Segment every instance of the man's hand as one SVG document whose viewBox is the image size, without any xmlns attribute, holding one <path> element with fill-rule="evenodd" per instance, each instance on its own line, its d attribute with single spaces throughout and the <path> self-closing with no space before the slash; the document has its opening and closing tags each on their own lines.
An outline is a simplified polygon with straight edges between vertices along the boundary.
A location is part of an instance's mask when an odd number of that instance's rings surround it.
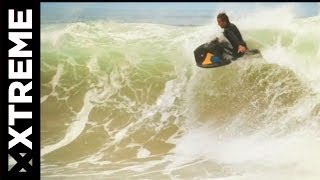
<svg viewBox="0 0 320 180">
<path fill-rule="evenodd" d="M 244 53 L 246 51 L 246 47 L 245 47 L 241 45 L 239 45 L 238 48 L 238 53 Z"/>
</svg>

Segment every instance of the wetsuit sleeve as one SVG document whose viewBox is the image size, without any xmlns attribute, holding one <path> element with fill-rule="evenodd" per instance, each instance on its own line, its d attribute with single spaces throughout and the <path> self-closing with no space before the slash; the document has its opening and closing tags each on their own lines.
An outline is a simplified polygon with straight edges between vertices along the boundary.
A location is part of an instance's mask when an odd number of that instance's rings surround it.
<svg viewBox="0 0 320 180">
<path fill-rule="evenodd" d="M 241 42 L 241 38 L 240 40 L 231 29 L 225 29 L 224 34 L 224 35 L 230 42 L 236 51 L 237 48 L 238 50 L 238 46 L 241 45 L 246 46 L 246 45 L 242 40 Z"/>
<path fill-rule="evenodd" d="M 240 43 L 240 45 L 245 46 L 247 49 L 247 46 L 243 39 L 241 34 L 237 27 L 234 25 L 233 26 L 234 30 L 233 31 L 238 39 L 239 39 Z"/>
</svg>

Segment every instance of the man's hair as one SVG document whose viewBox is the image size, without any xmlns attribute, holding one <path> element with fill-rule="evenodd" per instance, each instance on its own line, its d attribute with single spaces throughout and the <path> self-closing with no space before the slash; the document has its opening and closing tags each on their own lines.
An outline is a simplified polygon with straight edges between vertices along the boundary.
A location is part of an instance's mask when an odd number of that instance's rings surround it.
<svg viewBox="0 0 320 180">
<path fill-rule="evenodd" d="M 222 20 L 223 21 L 227 22 L 229 25 L 230 22 L 228 16 L 227 17 L 226 13 L 222 12 L 223 13 L 219 13 L 217 17 L 218 18 Z"/>
</svg>

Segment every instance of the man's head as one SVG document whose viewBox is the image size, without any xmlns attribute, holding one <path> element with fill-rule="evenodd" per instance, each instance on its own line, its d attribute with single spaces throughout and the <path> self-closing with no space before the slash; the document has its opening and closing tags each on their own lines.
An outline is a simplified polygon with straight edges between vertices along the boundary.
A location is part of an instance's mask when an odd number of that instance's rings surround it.
<svg viewBox="0 0 320 180">
<path fill-rule="evenodd" d="M 230 23 L 229 20 L 228 16 L 224 13 L 220 13 L 219 15 L 218 13 L 217 19 L 218 25 L 222 28 L 224 28 Z"/>
</svg>

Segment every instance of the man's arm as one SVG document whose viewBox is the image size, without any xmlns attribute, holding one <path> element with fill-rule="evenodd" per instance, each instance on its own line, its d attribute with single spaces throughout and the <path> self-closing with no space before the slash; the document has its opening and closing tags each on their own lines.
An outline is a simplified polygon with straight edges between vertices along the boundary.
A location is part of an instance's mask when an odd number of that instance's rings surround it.
<svg viewBox="0 0 320 180">
<path fill-rule="evenodd" d="M 240 45 L 245 46 L 245 43 L 238 38 L 231 30 L 225 30 L 224 33 L 225 36 L 230 42 L 234 47 L 238 47 Z"/>
<path fill-rule="evenodd" d="M 225 29 L 224 34 L 225 36 L 230 42 L 234 48 L 239 54 L 239 52 L 243 53 L 246 49 L 246 44 L 242 39 L 241 35 L 237 28 L 234 25 L 234 29 L 232 30 L 231 28 Z M 233 31 L 238 31 L 238 36 L 232 31 L 235 30 Z M 239 35 L 241 37 L 238 37 Z"/>
</svg>

